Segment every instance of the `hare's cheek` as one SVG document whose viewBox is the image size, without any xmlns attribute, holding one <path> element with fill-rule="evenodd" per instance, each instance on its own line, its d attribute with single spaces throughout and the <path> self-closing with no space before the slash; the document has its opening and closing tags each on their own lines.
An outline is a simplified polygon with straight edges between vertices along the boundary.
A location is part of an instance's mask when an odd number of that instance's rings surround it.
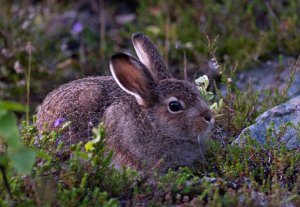
<svg viewBox="0 0 300 207">
<path fill-rule="evenodd" d="M 198 117 L 194 119 L 191 125 L 192 125 L 192 131 L 195 133 L 199 134 L 207 132 L 209 129 L 210 131 L 210 126 L 208 122 L 203 119 L 203 117 Z"/>
<path fill-rule="evenodd" d="M 153 113 L 157 120 L 161 122 L 164 125 L 174 124 L 173 122 L 179 118 L 179 114 L 173 114 L 168 111 L 168 107 L 165 105 L 161 105 L 161 106 L 154 108 Z"/>
</svg>

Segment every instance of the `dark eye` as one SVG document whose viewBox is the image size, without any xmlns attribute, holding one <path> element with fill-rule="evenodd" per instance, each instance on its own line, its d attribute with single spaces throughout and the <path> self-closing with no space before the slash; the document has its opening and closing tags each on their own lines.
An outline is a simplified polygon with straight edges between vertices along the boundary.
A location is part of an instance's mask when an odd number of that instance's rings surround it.
<svg viewBox="0 0 300 207">
<path fill-rule="evenodd" d="M 171 101 L 169 104 L 169 109 L 173 112 L 177 112 L 183 110 L 181 103 L 178 101 Z"/>
</svg>

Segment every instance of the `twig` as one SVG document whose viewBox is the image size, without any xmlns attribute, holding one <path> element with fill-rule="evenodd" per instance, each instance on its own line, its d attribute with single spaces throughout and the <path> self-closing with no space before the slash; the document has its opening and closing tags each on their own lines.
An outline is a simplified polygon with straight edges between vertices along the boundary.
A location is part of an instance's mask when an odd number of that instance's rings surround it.
<svg viewBox="0 0 300 207">
<path fill-rule="evenodd" d="M 299 68 L 300 64 L 300 55 L 299 55 L 296 61 L 291 67 L 291 71 L 285 87 L 282 91 L 281 94 L 286 96 L 288 96 L 288 92 L 295 79 L 295 75 L 297 71 L 298 73 L 300 66 Z"/>
<path fill-rule="evenodd" d="M 32 187 L 34 192 L 34 194 L 36 201 L 37 206 L 40 207 L 41 205 L 41 201 L 38 194 L 38 190 L 36 184 L 36 183 L 31 177 L 30 181 L 31 180 Z"/>
<path fill-rule="evenodd" d="M 185 48 L 183 48 L 184 62 L 184 80 L 187 81 L 187 61 Z"/>
<path fill-rule="evenodd" d="M 26 48 L 26 50 L 29 56 L 28 65 L 28 70 L 29 71 L 25 72 L 26 86 L 26 125 L 28 128 L 29 124 L 29 118 L 30 102 L 30 83 L 31 71 L 32 55 L 32 49 L 31 42 L 28 42 Z"/>
<path fill-rule="evenodd" d="M 245 120 L 243 125 L 243 129 L 244 128 L 251 117 L 255 109 L 255 107 L 253 106 L 249 114 Z"/>
<path fill-rule="evenodd" d="M 167 3 L 163 6 L 165 6 L 166 17 L 165 28 L 165 49 L 164 47 L 165 51 L 165 63 L 168 69 L 169 65 L 169 59 L 170 43 L 170 34 L 171 36 L 170 32 L 171 28 L 170 30 L 171 25 L 170 27 L 171 22 L 170 17 L 169 4 Z"/>
<path fill-rule="evenodd" d="M 10 200 L 12 197 L 12 195 L 10 187 L 8 181 L 5 170 L 4 166 L 0 165 L 0 168 L 3 179 L 3 183 L 6 189 L 6 190 L 8 193 Z"/>
<path fill-rule="evenodd" d="M 99 15 L 100 31 L 100 57 L 103 59 L 105 59 L 104 53 L 106 45 L 106 40 L 105 36 L 106 32 L 105 17 L 105 9 L 104 0 L 99 0 Z"/>
</svg>

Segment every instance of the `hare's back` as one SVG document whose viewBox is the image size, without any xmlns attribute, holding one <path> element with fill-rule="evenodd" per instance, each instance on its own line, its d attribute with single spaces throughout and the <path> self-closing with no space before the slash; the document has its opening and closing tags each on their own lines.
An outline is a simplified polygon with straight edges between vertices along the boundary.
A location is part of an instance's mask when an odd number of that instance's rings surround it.
<svg viewBox="0 0 300 207">
<path fill-rule="evenodd" d="M 116 84 L 112 77 L 90 77 L 82 79 L 76 80 L 61 86 L 50 93 L 48 95 L 45 99 L 37 115 L 37 126 L 39 131 L 43 131 L 45 126 L 47 126 L 47 130 L 52 130 L 58 126 L 59 122 L 71 121 L 70 134 L 73 140 L 72 143 L 75 143 L 79 141 L 78 139 L 87 138 L 91 136 L 91 129 L 99 123 L 106 108 L 110 105 L 117 99 L 125 95 L 125 94 Z"/>
</svg>

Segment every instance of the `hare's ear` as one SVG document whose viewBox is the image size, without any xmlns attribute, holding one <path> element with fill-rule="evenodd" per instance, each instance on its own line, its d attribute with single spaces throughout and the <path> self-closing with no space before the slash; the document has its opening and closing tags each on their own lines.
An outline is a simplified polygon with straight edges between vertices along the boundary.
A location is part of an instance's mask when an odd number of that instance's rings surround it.
<svg viewBox="0 0 300 207">
<path fill-rule="evenodd" d="M 155 83 L 151 75 L 144 65 L 140 61 L 134 57 L 126 54 L 121 53 L 113 56 L 110 61 L 110 69 L 113 76 L 118 85 L 125 91 L 130 94 L 134 96 L 139 104 L 145 106 L 149 105 L 153 98 L 153 90 Z"/>
<path fill-rule="evenodd" d="M 164 79 L 171 78 L 172 76 L 169 72 L 164 63 L 163 59 L 158 50 L 156 46 L 149 37 L 148 37 L 141 33 L 134 33 L 132 36 L 132 40 L 134 48 L 141 62 L 145 65 L 156 81 L 158 81 Z"/>
</svg>

